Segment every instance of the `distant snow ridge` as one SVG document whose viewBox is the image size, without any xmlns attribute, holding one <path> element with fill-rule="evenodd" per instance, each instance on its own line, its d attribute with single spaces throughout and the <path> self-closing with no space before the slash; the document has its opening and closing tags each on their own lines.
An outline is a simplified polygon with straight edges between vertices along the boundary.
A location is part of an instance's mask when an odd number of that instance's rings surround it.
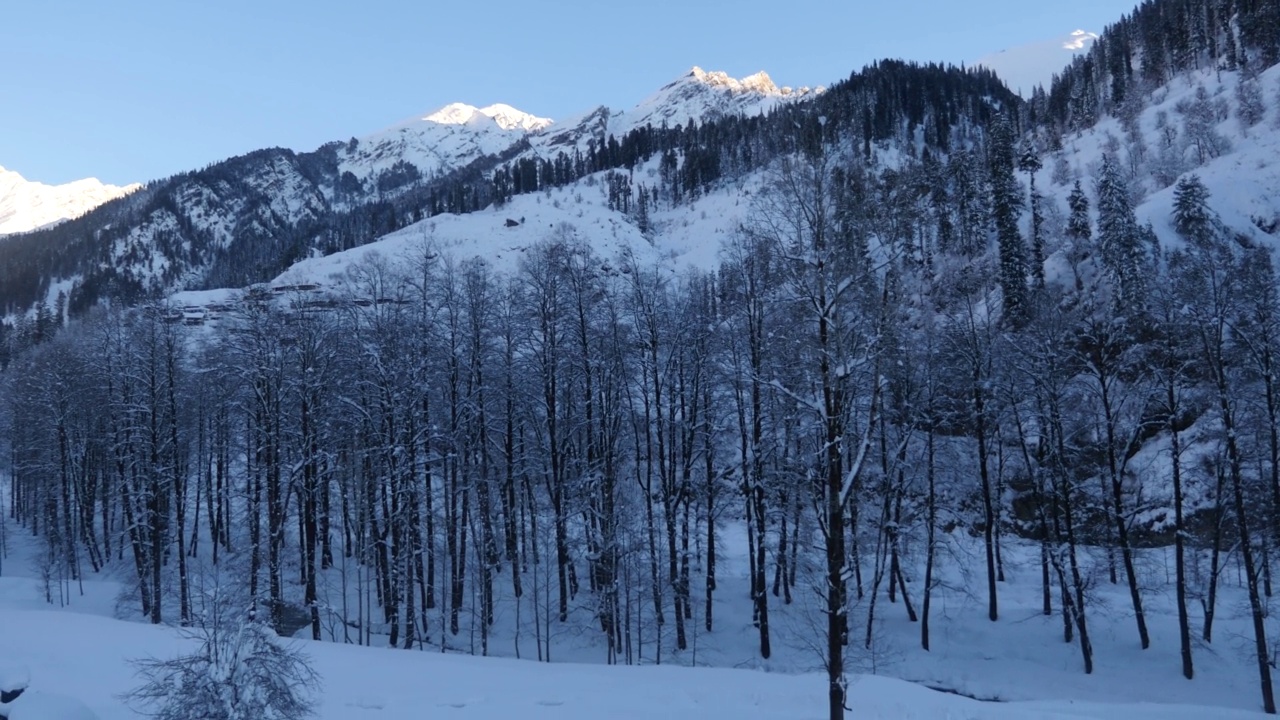
<svg viewBox="0 0 1280 720">
<path fill-rule="evenodd" d="M 713 87 L 726 87 L 732 92 L 755 92 L 768 95 L 781 94 L 780 90 L 773 82 L 767 73 L 761 71 L 741 79 L 734 79 L 722 71 L 714 71 L 708 72 L 695 65 L 687 76 L 704 84 Z"/>
<path fill-rule="evenodd" d="M 122 187 L 104 184 L 94 177 L 54 186 L 28 180 L 16 172 L 0 167 L 0 235 L 26 232 L 77 217 L 108 201 L 124 196 L 141 187 L 138 183 Z"/>
<path fill-rule="evenodd" d="M 545 157 L 561 151 L 572 153 L 574 148 L 585 153 L 589 142 L 604 143 L 610 135 L 620 139 L 630 132 L 649 125 L 653 127 L 685 125 L 691 120 L 702 123 L 728 116 L 754 116 L 765 113 L 782 104 L 800 100 L 824 91 L 824 87 L 810 88 L 778 87 L 764 71 L 737 80 L 722 71 L 707 71 L 695 66 L 677 79 L 669 83 L 629 110 L 619 111 L 600 106 L 578 116 L 561 121 L 540 131 L 530 138 L 537 151 Z"/>
<path fill-rule="evenodd" d="M 671 125 L 686 122 L 691 118 L 704 121 L 727 115 L 755 115 L 766 112 L 781 103 L 805 97 L 824 89 L 778 87 L 764 71 L 736 80 L 723 71 L 706 71 L 696 66 L 682 77 L 664 87 L 624 115 L 628 129 L 650 124 L 657 126 L 666 121 Z"/>
<path fill-rule="evenodd" d="M 423 178 L 437 177 L 487 155 L 498 155 L 528 137 L 534 154 L 553 158 L 558 152 L 586 152 L 591 141 L 601 144 L 611 135 L 622 139 L 628 132 L 649 125 L 655 126 L 686 124 L 692 119 L 700 123 L 731 115 L 756 116 L 784 103 L 808 97 L 824 89 L 778 87 L 764 71 L 737 80 L 726 73 L 695 67 L 629 110 L 621 111 L 600 107 L 561 122 L 529 114 L 504 103 L 483 107 L 457 102 L 376 133 L 350 141 L 338 149 L 340 172 L 351 172 L 359 181 L 376 181 L 384 173 L 393 172 L 403 163 L 414 166 Z"/>
<path fill-rule="evenodd" d="M 526 113 L 506 104 L 495 104 L 482 108 L 478 108 L 462 103 L 452 103 L 422 118 L 423 121 L 446 125 L 461 125 L 476 122 L 485 123 L 484 117 L 490 119 L 502 129 L 508 131 L 517 130 L 533 132 L 543 129 L 552 123 L 551 119 L 542 118 Z"/>
<path fill-rule="evenodd" d="M 1013 47 L 985 56 L 975 61 L 973 65 L 985 66 L 996 73 L 1010 89 L 1028 99 L 1036 86 L 1048 87 L 1054 75 L 1062 72 L 1071 62 L 1075 55 L 1087 52 L 1098 38 L 1099 34 L 1081 29 L 1077 29 L 1067 35 Z"/>
<path fill-rule="evenodd" d="M 425 176 L 443 174 L 484 156 L 502 152 L 527 135 L 550 126 L 553 121 L 523 112 L 509 105 L 496 104 L 481 108 L 462 103 L 452 103 L 424 116 L 407 121 L 349 143 L 340 150 L 340 170 L 348 171 L 361 180 L 372 178 L 401 162 L 413 165 Z"/>
</svg>

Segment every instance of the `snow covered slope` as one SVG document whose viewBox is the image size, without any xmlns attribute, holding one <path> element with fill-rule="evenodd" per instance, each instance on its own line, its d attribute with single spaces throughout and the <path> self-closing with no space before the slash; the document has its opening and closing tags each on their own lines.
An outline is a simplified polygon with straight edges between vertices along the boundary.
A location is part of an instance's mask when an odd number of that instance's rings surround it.
<svg viewBox="0 0 1280 720">
<path fill-rule="evenodd" d="M 94 178 L 88 178 L 61 185 L 52 186 L 26 179 L 17 172 L 0 167 L 0 235 L 25 232 L 57 223 L 83 214 L 104 203 L 132 192 L 142 186 L 137 184 L 121 187 L 105 184 Z"/>
<path fill-rule="evenodd" d="M 1061 151 L 1046 158 L 1044 175 L 1050 176 L 1050 192 L 1058 204 L 1057 213 L 1066 213 L 1066 197 L 1076 178 L 1092 196 L 1093 182 L 1104 153 L 1113 155 L 1129 173 L 1130 194 L 1137 199 L 1134 210 L 1140 222 L 1150 223 L 1164 246 L 1179 247 L 1184 243 L 1174 230 L 1171 220 L 1175 180 L 1190 173 L 1199 176 L 1210 192 L 1208 204 L 1225 225 L 1240 235 L 1280 250 L 1280 120 L 1280 66 L 1274 66 L 1259 76 L 1258 85 L 1265 98 L 1265 113 L 1256 124 L 1246 127 L 1240 120 L 1237 88 L 1242 80 L 1239 72 L 1207 70 L 1174 79 L 1170 84 L 1156 91 L 1136 121 L 1136 133 L 1130 132 L 1115 117 L 1104 117 L 1094 128 L 1068 136 Z M 1201 160 L 1196 149 L 1196 139 L 1189 134 L 1187 116 L 1202 87 L 1203 100 L 1212 114 L 1212 130 L 1219 144 L 1217 151 Z"/>
<path fill-rule="evenodd" d="M 399 267 L 410 268 L 426 246 L 460 261 L 482 258 L 496 272 L 515 272 L 523 255 L 532 247 L 549 239 L 580 240 L 589 243 L 600 259 L 615 269 L 631 261 L 642 267 L 660 267 L 677 272 L 686 266 L 712 270 L 719 266 L 722 243 L 746 220 L 751 198 L 764 178 L 758 175 L 725 186 L 685 205 L 652 211 L 653 230 L 646 235 L 636 226 L 634 218 L 608 207 L 604 184 L 573 186 L 517 196 L 502 207 L 462 215 L 444 214 L 420 221 L 369 244 L 326 256 L 302 260 L 270 283 L 274 286 L 316 285 L 335 290 L 341 288 L 351 269 L 378 256 Z M 204 293 L 177 293 L 174 301 L 183 305 L 204 305 Z M 636 174 L 647 178 L 647 169 Z"/>
<path fill-rule="evenodd" d="M 415 166 L 424 176 L 431 177 L 461 166 L 485 155 L 500 153 L 528 134 L 549 127 L 551 120 L 534 116 L 502 103 L 479 108 L 461 103 L 453 103 L 422 117 L 404 122 L 346 144 L 339 150 L 340 172 L 350 171 L 362 181 L 403 161 Z"/>
<path fill-rule="evenodd" d="M 1035 87 L 1042 85 L 1047 88 L 1054 74 L 1060 73 L 1071 61 L 1074 56 L 1087 52 L 1099 35 L 1095 33 L 1083 30 L 1077 30 L 1066 35 L 1005 49 L 985 56 L 971 64 L 984 66 L 995 72 L 1009 88 L 1026 98 L 1030 96 Z"/>
</svg>

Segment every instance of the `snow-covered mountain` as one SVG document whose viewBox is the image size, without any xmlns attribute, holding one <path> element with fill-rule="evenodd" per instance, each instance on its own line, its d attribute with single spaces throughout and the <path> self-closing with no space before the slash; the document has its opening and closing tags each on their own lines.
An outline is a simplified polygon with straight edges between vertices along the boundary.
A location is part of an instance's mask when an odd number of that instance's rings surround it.
<svg viewBox="0 0 1280 720">
<path fill-rule="evenodd" d="M 765 113 L 782 103 L 808 98 L 824 89 L 778 87 L 764 71 L 738 80 L 723 72 L 694 68 L 627 110 L 598 107 L 561 121 L 535 116 L 505 104 L 495 104 L 480 108 L 463 103 L 452 103 L 433 112 L 343 144 L 337 149 L 340 173 L 350 172 L 363 183 L 406 163 L 415 167 L 422 178 L 436 177 L 489 155 L 499 155 L 527 137 L 533 154 L 548 158 L 563 150 L 587 150 L 590 139 L 603 144 L 611 134 L 618 139 L 632 130 L 650 125 L 655 128 L 705 122 L 731 115 L 753 116 Z"/>
<path fill-rule="evenodd" d="M 1049 39 L 1011 47 L 975 60 L 972 64 L 989 68 L 1005 81 L 1009 88 L 1026 98 L 1038 86 L 1048 87 L 1054 75 L 1061 72 L 1076 55 L 1087 53 L 1100 35 L 1096 33 L 1078 29 L 1070 33 Z"/>
<path fill-rule="evenodd" d="M 423 176 L 432 177 L 485 156 L 500 153 L 528 134 L 548 127 L 553 121 L 526 113 L 504 104 L 496 104 L 481 108 L 461 103 L 453 103 L 420 118 L 413 119 L 345 144 L 339 152 L 341 173 L 349 171 L 361 180 L 366 180 L 403 162 L 415 166 Z"/>
<path fill-rule="evenodd" d="M 666 124 L 671 127 L 694 120 L 704 122 L 728 115 L 755 116 L 766 112 L 783 102 L 806 97 L 823 89 L 778 87 L 764 71 L 737 80 L 720 71 L 707 71 L 695 66 L 686 74 L 663 87 L 630 110 L 615 115 L 611 120 L 611 132 L 618 134 L 646 125 L 657 127 Z"/>
<path fill-rule="evenodd" d="M 723 71 L 706 71 L 696 66 L 629 109 L 620 112 L 603 106 L 553 124 L 529 139 L 542 156 L 569 149 L 585 150 L 590 139 L 602 144 L 611 135 L 619 139 L 628 132 L 648 125 L 656 128 L 686 125 L 692 120 L 701 123 L 732 115 L 754 116 L 766 113 L 784 103 L 812 98 L 824 91 L 824 87 L 810 88 L 778 87 L 764 71 L 736 80 Z"/>
<path fill-rule="evenodd" d="M 142 186 L 137 183 L 122 187 L 105 184 L 93 177 L 59 185 L 50 185 L 28 180 L 17 172 L 0 167 L 0 235 L 26 232 L 79 216 L 104 203 L 128 194 Z"/>
</svg>

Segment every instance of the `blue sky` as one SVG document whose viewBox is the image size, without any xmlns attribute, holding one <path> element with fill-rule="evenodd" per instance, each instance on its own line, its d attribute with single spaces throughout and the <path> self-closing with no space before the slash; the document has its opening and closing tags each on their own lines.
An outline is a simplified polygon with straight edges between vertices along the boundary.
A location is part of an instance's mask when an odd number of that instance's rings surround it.
<svg viewBox="0 0 1280 720">
<path fill-rule="evenodd" d="M 1019 0 L 920 1 L 742 0 L 733 3 L 669 0 L 514 2 L 507 0 L 365 0 L 361 2 L 253 0 L 182 2 L 151 0 L 15 0 L 0 13 L 0 164 L 34 180 L 56 184 L 91 175 L 115 184 L 154 179 L 272 144 L 307 151 L 327 141 L 365 134 L 458 100 L 480 106 L 502 101 L 543 117 L 560 118 L 603 104 L 623 110 L 695 65 L 740 77 L 764 69 L 780 85 L 827 85 L 884 56 L 965 63 L 1001 49 L 1064 34 L 1079 27 L 1096 32 L 1131 9 L 1136 0 L 1077 0 L 1060 4 Z"/>
</svg>

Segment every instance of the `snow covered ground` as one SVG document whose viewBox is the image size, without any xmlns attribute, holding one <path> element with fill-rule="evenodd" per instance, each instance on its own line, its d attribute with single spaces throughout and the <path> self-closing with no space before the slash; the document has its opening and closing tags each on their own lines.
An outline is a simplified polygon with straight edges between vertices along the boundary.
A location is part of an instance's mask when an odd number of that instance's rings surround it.
<svg viewBox="0 0 1280 720">
<path fill-rule="evenodd" d="M 1247 605 L 1235 585 L 1233 565 L 1226 568 L 1214 643 L 1196 646 L 1197 679 L 1181 679 L 1173 605 L 1162 553 L 1145 555 L 1141 564 L 1153 640 L 1150 650 L 1139 649 L 1124 588 L 1106 583 L 1104 557 L 1092 557 L 1095 596 L 1089 617 L 1098 661 L 1094 675 L 1082 674 L 1077 646 L 1061 642 L 1061 619 L 1041 615 L 1035 549 L 1009 543 L 1005 552 L 1008 580 L 1001 584 L 1001 621 L 985 620 L 985 600 L 963 589 L 979 585 L 963 571 L 973 547 L 962 537 L 952 542 L 943 562 L 944 586 L 935 594 L 932 653 L 919 648 L 919 624 L 908 621 L 902 606 L 880 599 L 874 651 L 861 649 L 867 601 L 855 606 L 851 661 L 850 717 L 979 720 L 1089 718 L 1100 720 L 1234 720 L 1260 716 L 1256 676 L 1247 654 Z M 470 623 L 440 653 L 436 631 L 425 653 L 297 639 L 323 680 L 321 719 L 454 717 L 478 720 L 518 718 L 825 718 L 825 679 L 811 644 L 813 615 L 807 607 L 810 590 L 799 586 L 794 604 L 774 603 L 775 656 L 759 661 L 747 607 L 740 527 L 727 526 L 715 632 L 701 631 L 701 607 L 690 626 L 699 628 L 689 652 L 673 653 L 667 638 L 661 666 L 654 666 L 652 646 L 642 667 L 608 666 L 588 610 L 579 607 L 551 641 L 555 664 L 532 661 L 533 630 L 515 623 L 513 600 L 504 598 L 489 649 L 495 657 L 469 657 Z M 195 647 L 178 629 L 141 624 L 118 582 L 97 577 L 51 589 L 52 604 L 30 558 L 34 544 L 17 528 L 10 526 L 9 551 L 0 573 L 0 671 L 17 666 L 29 670 L 32 691 L 63 693 L 80 699 L 105 720 L 136 717 L 118 696 L 134 686 L 130 658 L 170 657 Z M 386 646 L 386 637 L 375 635 L 371 643 Z M 330 575 L 328 592 L 333 592 L 338 578 Z M 537 605 L 524 608 L 525 624 Z M 913 587 L 913 601 L 919 606 L 919 587 Z"/>
<path fill-rule="evenodd" d="M 770 674 L 750 670 L 557 664 L 385 650 L 347 645 L 302 643 L 324 683 L 319 718 L 400 720 L 428 717 L 453 717 L 469 720 L 616 718 L 691 720 L 713 717 L 803 720 L 825 717 L 825 689 L 821 676 Z M 117 697 L 134 684 L 128 659 L 146 656 L 166 657 L 186 652 L 193 646 L 171 629 L 66 612 L 2 609 L 0 615 L 6 661 L 21 661 L 31 669 L 33 691 L 50 688 L 74 694 L 104 720 L 136 717 Z M 895 719 L 1040 720 L 1091 718 L 1098 720 L 1243 720 L 1257 715 L 1247 711 L 1147 703 L 1125 704 L 1078 701 L 982 702 L 886 677 L 858 676 L 851 679 L 850 717 Z"/>
</svg>

